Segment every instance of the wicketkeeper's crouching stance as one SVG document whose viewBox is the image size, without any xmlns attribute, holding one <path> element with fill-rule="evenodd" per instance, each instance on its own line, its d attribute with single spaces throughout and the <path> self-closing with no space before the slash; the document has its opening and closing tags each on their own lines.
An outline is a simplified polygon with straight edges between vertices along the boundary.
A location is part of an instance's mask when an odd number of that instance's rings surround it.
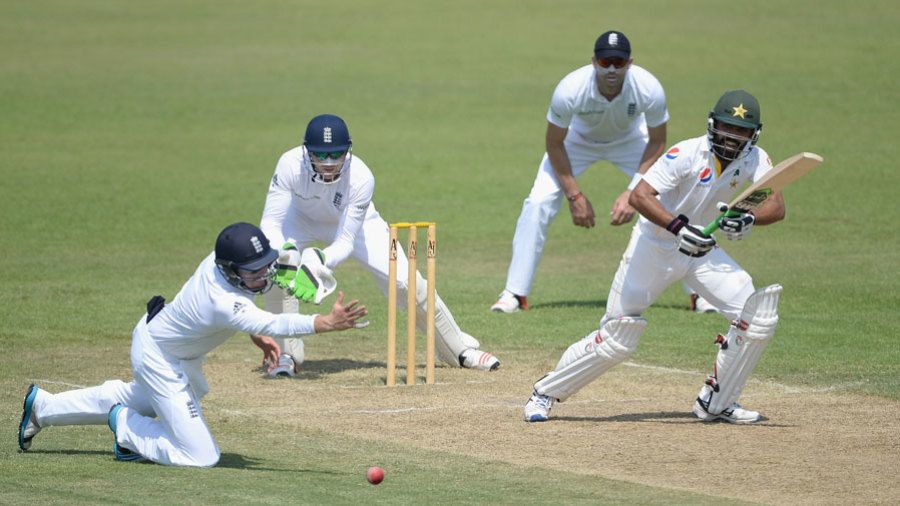
<svg viewBox="0 0 900 506">
<path fill-rule="evenodd" d="M 776 328 L 778 300 L 783 287 L 775 284 L 755 291 L 751 277 L 700 228 L 718 217 L 720 202 L 725 202 L 747 182 L 757 181 L 773 168 L 768 156 L 756 143 L 762 126 L 758 102 L 751 94 L 740 90 L 724 93 L 710 114 L 707 135 L 677 143 L 648 170 L 628 201 L 642 215 L 634 230 L 611 287 L 600 328 L 568 347 L 554 370 L 534 384 L 534 393 L 523 410 L 526 422 L 547 421 L 553 402 L 566 399 L 633 353 L 648 322 L 640 316 L 671 283 L 683 280 L 700 295 L 716 306 L 720 313 L 733 320 L 727 334 L 716 339 L 719 349 L 713 371 L 701 389 L 693 406 L 693 414 L 705 421 L 720 419 L 733 423 L 752 423 L 760 420 L 760 413 L 743 408 L 736 401 Z M 780 193 L 776 192 L 757 210 L 723 218 L 717 226 L 729 239 L 738 240 L 748 235 L 753 224 L 766 225 L 784 218 L 784 203 Z"/>
<path fill-rule="evenodd" d="M 258 309 L 253 298 L 271 287 L 277 251 L 271 248 L 265 235 L 255 225 L 236 223 L 225 228 L 218 236 L 215 249 L 200 265 L 170 304 L 157 295 L 148 304 L 148 312 L 142 316 L 133 331 L 131 357 L 134 379 L 128 383 L 115 379 L 94 387 L 52 394 L 31 384 L 27 390 L 18 435 L 19 446 L 24 451 L 29 449 L 36 434 L 47 426 L 108 424 L 114 435 L 114 452 L 116 459 L 126 461 L 150 460 L 161 464 L 212 467 L 219 461 L 220 452 L 205 422 L 199 402 L 209 389 L 202 371 L 202 362 L 205 355 L 237 332 L 285 337 L 347 329 L 365 325 L 366 308 L 354 300 L 344 305 L 341 293 L 328 315 L 274 314 Z M 278 358 L 281 349 L 271 338 L 261 337 L 257 342 L 273 360 Z"/>
</svg>

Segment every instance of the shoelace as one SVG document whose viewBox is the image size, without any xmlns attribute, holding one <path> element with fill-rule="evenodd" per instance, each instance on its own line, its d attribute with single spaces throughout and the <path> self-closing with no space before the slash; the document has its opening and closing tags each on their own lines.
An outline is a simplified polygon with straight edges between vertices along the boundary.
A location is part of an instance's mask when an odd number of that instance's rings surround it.
<svg viewBox="0 0 900 506">
<path fill-rule="evenodd" d="M 552 399 L 548 396 L 546 396 L 535 393 L 532 398 L 537 405 L 545 409 L 550 409 L 552 405 Z"/>
</svg>

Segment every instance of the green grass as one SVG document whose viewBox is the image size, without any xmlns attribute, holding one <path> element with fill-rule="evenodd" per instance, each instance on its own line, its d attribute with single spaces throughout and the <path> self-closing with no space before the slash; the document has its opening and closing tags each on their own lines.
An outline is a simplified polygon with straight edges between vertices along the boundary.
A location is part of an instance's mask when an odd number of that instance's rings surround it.
<svg viewBox="0 0 900 506">
<path fill-rule="evenodd" d="M 725 246 L 761 286 L 775 282 L 785 285 L 779 330 L 755 374 L 781 383 L 841 389 L 900 400 L 900 349 L 895 342 L 900 294 L 900 212 L 893 200 L 900 181 L 895 166 L 900 38 L 890 35 L 900 21 L 897 2 L 776 1 L 724 6 L 711 0 L 671 4 L 651 1 L 569 2 L 453 2 L 156 2 L 0 2 L 0 323 L 4 424 L 15 424 L 26 378 L 59 376 L 75 360 L 84 385 L 129 375 L 127 349 L 132 326 L 152 293 L 173 296 L 210 248 L 220 228 L 235 220 L 257 222 L 277 156 L 299 143 L 308 118 L 323 111 L 341 114 L 350 124 L 355 150 L 377 175 L 376 205 L 386 220 L 427 219 L 439 222 L 440 291 L 461 324 L 499 354 L 513 349 L 545 354 L 550 364 L 569 343 L 595 327 L 630 230 L 602 225 L 590 231 L 574 228 L 564 209 L 552 229 L 531 299 L 536 310 L 506 319 L 485 311 L 504 284 L 515 220 L 541 157 L 546 110 L 553 87 L 565 73 L 589 61 L 595 36 L 609 27 L 624 30 L 633 41 L 635 61 L 657 75 L 668 93 L 670 143 L 703 133 L 707 110 L 725 89 L 743 87 L 759 96 L 765 128 L 760 143 L 777 161 L 802 150 L 821 153 L 827 162 L 787 191 L 788 219 L 775 227 L 757 229 L 748 241 Z M 276 444 L 259 430 L 221 421 L 213 426 L 227 455 L 220 469 L 202 471 L 116 466 L 109 462 L 108 438 L 91 429 L 59 431 L 49 454 L 16 455 L 10 439 L 0 448 L 1 502 L 17 503 L 36 497 L 52 502 L 277 502 L 286 480 L 305 490 L 298 502 L 525 501 L 541 495 L 541 470 L 464 459 L 307 433 L 303 459 L 291 464 L 273 458 L 260 446 Z M 711 339 L 727 325 L 719 316 L 689 314 L 680 287 L 674 285 L 646 315 L 651 324 L 634 359 L 640 363 L 707 371 L 715 352 Z M 704 498 L 562 474 L 553 478 L 568 502 L 703 502 Z M 598 165 L 581 183 L 601 216 L 628 181 L 608 165 Z M 341 283 L 373 307 L 373 328 L 383 328 L 384 301 L 360 269 L 340 267 Z M 361 482 L 360 456 L 377 454 L 409 469 L 375 490 Z M 121 349 L 121 360 L 88 367 L 93 357 L 107 355 Z M 480 485 L 481 495 L 459 495 L 462 481 Z"/>
</svg>

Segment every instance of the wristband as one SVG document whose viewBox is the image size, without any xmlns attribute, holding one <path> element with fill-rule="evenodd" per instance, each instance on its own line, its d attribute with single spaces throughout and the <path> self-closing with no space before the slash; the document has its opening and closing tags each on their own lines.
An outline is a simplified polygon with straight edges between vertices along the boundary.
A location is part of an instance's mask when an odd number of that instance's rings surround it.
<svg viewBox="0 0 900 506">
<path fill-rule="evenodd" d="M 643 176 L 640 172 L 636 172 L 633 177 L 627 188 L 628 191 L 632 191 L 634 190 L 641 180 Z"/>
<path fill-rule="evenodd" d="M 573 203 L 583 198 L 585 198 L 584 197 L 581 191 L 579 191 L 573 195 L 569 196 L 566 196 L 567 200 L 571 203 Z"/>
<path fill-rule="evenodd" d="M 678 233 L 682 228 L 688 224 L 688 219 L 685 215 L 681 214 L 675 218 L 667 225 L 666 229 L 673 234 L 678 235 Z"/>
</svg>

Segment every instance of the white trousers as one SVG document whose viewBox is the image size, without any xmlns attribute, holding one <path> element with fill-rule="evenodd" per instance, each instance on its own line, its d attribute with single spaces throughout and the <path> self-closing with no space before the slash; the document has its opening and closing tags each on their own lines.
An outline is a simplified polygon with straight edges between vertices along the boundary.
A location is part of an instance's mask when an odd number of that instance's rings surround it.
<svg viewBox="0 0 900 506">
<path fill-rule="evenodd" d="M 723 249 L 717 247 L 703 257 L 695 258 L 679 252 L 673 235 L 671 240 L 658 241 L 645 233 L 636 225 L 613 281 L 607 300 L 606 313 L 601 321 L 601 327 L 607 320 L 625 316 L 640 316 L 671 283 L 683 280 L 687 286 L 714 305 L 730 320 L 739 316 L 746 301 L 754 290 L 752 279 Z M 671 235 L 668 231 L 660 230 L 661 235 Z"/>
<path fill-rule="evenodd" d="M 118 380 L 108 381 L 98 386 L 38 397 L 35 402 L 35 414 L 40 427 L 87 424 L 106 424 L 109 410 L 117 402 L 127 407 L 120 412 L 117 427 L 117 443 L 157 463 L 169 465 L 210 467 L 219 461 L 220 452 L 202 416 L 199 400 L 209 390 L 202 372 L 202 359 L 188 361 L 169 358 L 162 353 L 147 333 L 145 315 L 134 329 L 131 353 L 134 381 L 127 383 Z"/>
<path fill-rule="evenodd" d="M 547 231 L 560 209 L 564 197 L 547 154 L 545 153 L 529 195 L 524 201 L 517 223 L 512 246 L 512 257 L 507 276 L 506 289 L 514 294 L 526 296 L 530 294 L 534 276 L 542 255 L 543 247 L 547 237 Z M 636 172 L 648 140 L 646 126 L 639 133 L 614 143 L 593 143 L 585 140 L 570 130 L 565 141 L 565 146 L 571 166 L 573 175 L 577 178 L 593 164 L 604 159 L 615 165 L 630 179 Z"/>
<path fill-rule="evenodd" d="M 377 212 L 369 212 L 355 240 L 351 256 L 371 273 L 383 294 L 387 297 L 390 237 L 388 225 Z M 476 343 L 467 341 L 449 309 L 436 293 L 435 329 L 437 354 L 440 359 L 450 365 L 459 366 L 459 355 Z M 335 237 L 336 225 L 311 222 L 300 217 L 284 220 L 282 227 L 284 240 L 294 243 L 301 251 L 315 242 L 330 243 Z M 401 245 L 398 249 L 397 270 L 398 305 L 401 310 L 406 308 L 408 260 Z M 275 287 L 264 295 L 265 310 L 275 313 L 297 310 L 281 289 Z M 418 271 L 416 276 L 417 325 L 424 330 L 427 302 L 427 282 Z M 299 338 L 279 339 L 275 341 L 285 350 L 303 349 L 295 343 Z M 419 252 L 425 251 L 420 237 Z M 400 236 L 399 244 L 405 243 L 405 236 Z M 423 255 L 419 255 L 419 264 L 423 265 Z"/>
</svg>

